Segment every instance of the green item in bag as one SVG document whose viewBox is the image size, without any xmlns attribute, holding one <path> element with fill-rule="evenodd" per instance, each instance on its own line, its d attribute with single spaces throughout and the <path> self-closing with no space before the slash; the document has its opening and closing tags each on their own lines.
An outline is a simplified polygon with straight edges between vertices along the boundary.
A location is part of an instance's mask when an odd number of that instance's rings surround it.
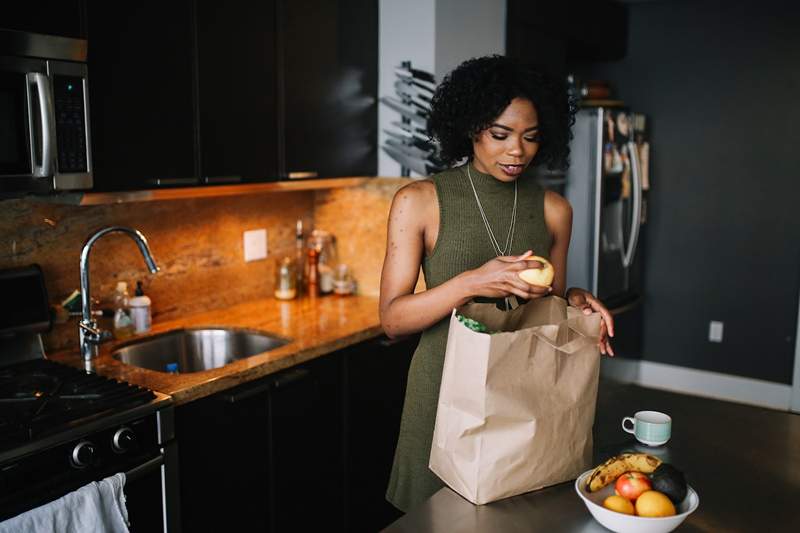
<svg viewBox="0 0 800 533">
<path fill-rule="evenodd" d="M 460 314 L 457 314 L 457 319 L 468 328 L 474 331 L 482 333 L 490 333 L 487 327 L 482 323 L 478 321 L 464 316 Z"/>
</svg>

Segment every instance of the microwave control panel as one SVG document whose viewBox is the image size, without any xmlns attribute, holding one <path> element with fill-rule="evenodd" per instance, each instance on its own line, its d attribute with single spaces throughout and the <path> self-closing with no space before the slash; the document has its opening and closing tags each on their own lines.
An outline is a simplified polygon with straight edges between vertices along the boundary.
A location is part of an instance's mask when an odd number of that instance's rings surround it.
<svg viewBox="0 0 800 533">
<path fill-rule="evenodd" d="M 84 86 L 82 77 L 57 75 L 53 79 L 53 83 L 57 152 L 57 159 L 59 174 L 88 172 L 87 159 Z"/>
</svg>

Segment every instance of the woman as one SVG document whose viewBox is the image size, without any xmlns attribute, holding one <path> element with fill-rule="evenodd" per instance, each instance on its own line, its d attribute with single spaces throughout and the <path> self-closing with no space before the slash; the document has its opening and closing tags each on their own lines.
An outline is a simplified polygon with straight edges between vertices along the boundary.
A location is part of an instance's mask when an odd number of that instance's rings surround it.
<svg viewBox="0 0 800 533">
<path fill-rule="evenodd" d="M 613 320 L 607 309 L 586 290 L 575 288 L 565 291 L 566 263 L 573 215 L 568 201 L 554 192 L 544 190 L 523 173 L 531 164 L 565 167 L 573 115 L 565 91 L 536 70 L 500 55 L 465 61 L 444 79 L 433 96 L 430 133 L 439 141 L 443 158 L 451 165 L 467 158 L 468 162 L 402 188 L 395 195 L 389 217 L 388 240 L 381 281 L 380 306 L 381 324 L 390 338 L 423 331 L 410 367 L 400 433 L 386 499 L 404 512 L 428 498 L 443 485 L 428 466 L 451 309 L 474 299 L 506 299 L 512 296 L 527 300 L 558 294 L 588 314 L 594 311 L 602 313 L 600 351 L 614 355 L 608 338 L 613 335 Z M 542 267 L 541 263 L 528 259 L 533 254 L 548 258 L 556 272 L 551 289 L 529 285 L 518 277 L 520 270 Z M 427 290 L 414 294 L 420 266 L 424 272 Z"/>
</svg>

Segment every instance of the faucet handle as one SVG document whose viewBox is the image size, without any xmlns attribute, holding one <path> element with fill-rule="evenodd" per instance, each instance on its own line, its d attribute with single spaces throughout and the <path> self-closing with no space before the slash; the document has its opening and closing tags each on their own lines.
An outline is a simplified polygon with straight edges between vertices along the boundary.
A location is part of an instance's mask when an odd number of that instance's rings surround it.
<svg viewBox="0 0 800 533">
<path fill-rule="evenodd" d="M 83 337 L 85 341 L 98 344 L 110 339 L 112 336 L 110 332 L 99 328 L 95 321 L 87 322 L 81 320 L 79 323 L 79 327 L 84 333 Z"/>
</svg>

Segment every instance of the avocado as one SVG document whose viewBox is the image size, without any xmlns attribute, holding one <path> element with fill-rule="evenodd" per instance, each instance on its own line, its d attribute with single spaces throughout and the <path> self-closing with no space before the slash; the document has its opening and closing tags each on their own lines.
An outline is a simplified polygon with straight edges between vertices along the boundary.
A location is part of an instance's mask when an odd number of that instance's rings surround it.
<svg viewBox="0 0 800 533">
<path fill-rule="evenodd" d="M 680 504 L 686 496 L 687 490 L 687 484 L 684 476 L 682 472 L 672 465 L 668 463 L 661 463 L 651 475 L 651 479 L 652 489 L 664 493 L 676 505 Z"/>
</svg>

